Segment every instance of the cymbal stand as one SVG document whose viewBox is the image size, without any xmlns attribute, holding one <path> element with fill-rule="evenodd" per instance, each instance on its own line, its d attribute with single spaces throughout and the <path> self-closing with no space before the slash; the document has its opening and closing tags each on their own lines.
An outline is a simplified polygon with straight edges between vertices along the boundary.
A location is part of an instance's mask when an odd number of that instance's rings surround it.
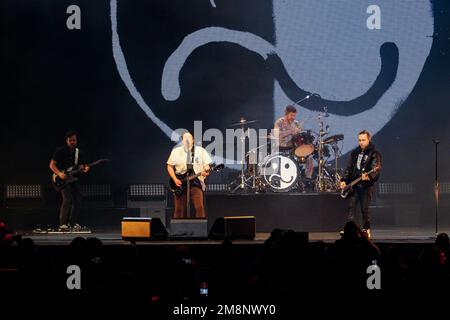
<svg viewBox="0 0 450 320">
<path fill-rule="evenodd" d="M 316 185 L 316 189 L 320 192 L 321 192 L 325 191 L 325 187 L 323 181 L 323 167 L 324 163 L 323 154 L 323 137 L 325 133 L 325 131 L 323 128 L 323 123 L 322 116 L 320 113 L 318 116 L 319 127 L 318 156 L 318 175 Z"/>
<path fill-rule="evenodd" d="M 245 187 L 250 187 L 247 183 L 245 175 L 245 145 L 245 138 L 246 134 L 244 128 L 245 130 L 245 124 L 241 118 L 242 123 L 241 126 L 241 135 L 240 139 L 241 143 L 241 172 L 237 179 L 232 182 L 231 184 L 235 184 L 234 183 L 239 181 L 239 184 L 230 192 L 234 193 L 239 189 L 244 190 L 247 188 Z"/>
<path fill-rule="evenodd" d="M 334 150 L 335 162 L 335 171 L 334 175 L 335 185 L 338 189 L 339 186 L 341 177 L 339 171 L 338 165 L 338 161 L 340 154 L 339 148 L 337 142 L 334 142 L 332 146 L 333 152 Z"/>
<path fill-rule="evenodd" d="M 257 179 L 256 175 L 257 171 L 257 162 L 258 156 L 257 152 L 260 148 L 264 147 L 264 144 L 261 145 L 248 151 L 246 155 L 247 156 L 249 157 L 249 166 L 252 166 L 252 172 L 249 178 L 246 179 L 248 180 L 252 179 L 251 188 L 256 191 L 257 187 Z M 252 165 L 250 155 L 252 154 L 254 155 L 253 160 L 254 158 L 254 162 Z"/>
</svg>

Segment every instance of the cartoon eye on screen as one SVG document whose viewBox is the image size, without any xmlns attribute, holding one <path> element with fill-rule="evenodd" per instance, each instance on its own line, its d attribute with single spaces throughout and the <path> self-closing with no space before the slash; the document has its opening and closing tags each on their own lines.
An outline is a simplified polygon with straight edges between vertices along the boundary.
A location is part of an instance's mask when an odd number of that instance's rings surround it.
<svg viewBox="0 0 450 320">
<path fill-rule="evenodd" d="M 310 93 L 318 93 L 322 100 L 308 99 L 299 110 L 308 120 L 304 126 L 314 127 L 314 116 L 325 104 L 329 113 L 328 124 L 340 131 L 350 143 L 345 143 L 343 154 L 355 147 L 356 134 L 352 124 L 364 121 L 366 129 L 375 134 L 389 122 L 416 84 L 431 48 L 433 29 L 433 20 L 430 1 L 421 1 L 411 5 L 403 5 L 387 0 L 376 1 L 382 15 L 379 29 L 369 29 L 366 22 L 371 16 L 366 11 L 367 7 L 356 5 L 350 1 L 341 2 L 305 0 L 301 1 L 291 0 L 287 1 L 274 1 L 265 9 L 273 11 L 263 16 L 269 19 L 264 24 L 271 26 L 270 39 L 245 29 L 248 25 L 240 25 L 223 27 L 218 25 L 205 26 L 187 34 L 166 58 L 161 76 L 160 88 L 162 96 L 168 104 L 163 108 L 173 108 L 182 97 L 191 94 L 183 84 L 181 75 L 193 55 L 201 53 L 208 45 L 233 44 L 241 48 L 236 55 L 244 50 L 254 55 L 254 59 L 263 59 L 272 76 L 272 94 L 268 102 L 273 119 L 283 113 L 284 106 L 300 100 Z M 133 98 L 151 120 L 170 138 L 174 129 L 168 123 L 168 119 L 158 115 L 159 110 L 151 100 L 145 99 L 142 91 L 129 71 L 127 62 L 128 40 L 121 33 L 121 28 L 128 22 L 119 18 L 122 0 L 111 0 L 111 13 L 113 53 L 118 72 Z M 206 4 L 217 14 L 225 8 L 226 4 L 214 1 Z M 232 106 L 245 113 L 246 104 Z M 256 15 L 265 13 L 260 10 L 253 10 Z M 142 39 L 151 45 L 151 39 Z"/>
</svg>

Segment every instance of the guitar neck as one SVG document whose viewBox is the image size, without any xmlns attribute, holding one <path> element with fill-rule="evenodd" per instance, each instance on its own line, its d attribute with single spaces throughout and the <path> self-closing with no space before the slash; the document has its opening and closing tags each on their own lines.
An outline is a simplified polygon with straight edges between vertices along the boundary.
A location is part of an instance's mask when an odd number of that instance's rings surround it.
<svg viewBox="0 0 450 320">
<path fill-rule="evenodd" d="M 211 172 L 221 170 L 223 168 L 223 164 L 219 165 L 215 165 L 211 167 L 207 170 L 201 172 L 193 175 L 192 176 L 188 176 L 185 178 L 188 182 L 189 181 L 198 177 L 204 172 Z"/>
<path fill-rule="evenodd" d="M 96 161 L 94 162 L 93 162 L 87 165 L 87 166 L 92 167 L 97 165 L 101 163 L 102 162 L 104 161 Z"/>
<path fill-rule="evenodd" d="M 200 173 L 187 177 L 187 180 L 191 181 L 192 180 L 200 176 L 202 174 Z"/>
<path fill-rule="evenodd" d="M 194 175 L 187 177 L 187 180 L 191 181 L 192 180 L 198 177 L 203 173 L 201 172 L 199 173 L 198 173 Z M 209 172 L 213 170 L 211 169 L 207 170 L 203 172 Z"/>
<path fill-rule="evenodd" d="M 350 186 L 353 186 L 360 182 L 362 179 L 362 177 L 360 177 L 356 179 L 350 183 Z"/>
<path fill-rule="evenodd" d="M 350 186 L 353 186 L 358 183 L 362 180 L 362 176 L 356 179 L 350 183 Z M 373 169 L 368 172 L 366 173 L 369 174 L 370 174 L 376 170 Z"/>
<path fill-rule="evenodd" d="M 78 165 L 78 168 L 74 170 L 71 171 L 71 174 L 76 174 L 80 172 L 81 172 L 81 166 L 83 165 Z M 94 162 L 93 162 L 89 164 L 87 164 L 87 166 L 92 167 L 93 167 L 101 163 L 102 162 L 96 161 Z"/>
</svg>

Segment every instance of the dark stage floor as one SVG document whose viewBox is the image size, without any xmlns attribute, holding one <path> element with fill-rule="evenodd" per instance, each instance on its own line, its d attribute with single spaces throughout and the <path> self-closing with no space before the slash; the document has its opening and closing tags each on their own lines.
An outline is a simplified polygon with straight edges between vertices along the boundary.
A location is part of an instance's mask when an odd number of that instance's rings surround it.
<svg viewBox="0 0 450 320">
<path fill-rule="evenodd" d="M 395 229 L 372 230 L 372 238 L 375 243 L 430 243 L 434 242 L 435 234 L 434 230 L 427 230 L 415 228 L 399 228 Z M 79 236 L 87 238 L 93 237 L 99 238 L 106 245 L 112 245 L 129 244 L 129 242 L 121 240 L 120 232 L 112 230 L 102 230 L 94 231 L 90 234 L 67 234 L 37 235 L 29 233 L 23 233 L 24 237 L 32 238 L 37 245 L 68 245 L 72 239 Z M 139 244 L 146 245 L 178 245 L 182 244 L 197 245 L 216 245 L 221 243 L 221 241 L 204 239 L 183 239 L 169 238 L 168 240 L 160 241 L 138 241 Z M 323 241 L 327 243 L 333 242 L 340 237 L 339 232 L 309 232 L 309 240 L 313 242 Z M 233 243 L 238 244 L 262 244 L 270 235 L 270 233 L 257 233 L 254 240 L 234 240 Z M 445 232 L 449 233 L 450 230 L 439 230 L 439 232 Z"/>
</svg>

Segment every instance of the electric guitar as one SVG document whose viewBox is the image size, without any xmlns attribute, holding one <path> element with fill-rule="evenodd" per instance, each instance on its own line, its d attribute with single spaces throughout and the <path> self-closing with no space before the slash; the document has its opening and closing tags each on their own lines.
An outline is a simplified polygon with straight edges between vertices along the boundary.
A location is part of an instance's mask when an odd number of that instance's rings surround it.
<svg viewBox="0 0 450 320">
<path fill-rule="evenodd" d="M 56 191 L 60 191 L 61 190 L 67 185 L 78 180 L 79 179 L 75 176 L 82 173 L 82 170 L 85 165 L 74 165 L 63 171 L 66 177 L 64 180 L 60 178 L 55 172 L 52 176 L 52 183 L 53 187 Z M 104 162 L 106 162 L 110 160 L 108 159 L 101 159 L 87 165 L 87 166 L 92 167 L 93 167 Z"/>
<path fill-rule="evenodd" d="M 173 194 L 178 196 L 182 194 L 183 192 L 187 187 L 187 183 L 189 180 L 189 182 L 195 179 L 201 175 L 203 173 L 198 173 L 188 177 L 187 174 L 177 175 L 176 174 L 177 179 L 181 180 L 182 181 L 182 185 L 178 187 L 175 182 L 172 178 L 169 180 L 169 188 L 170 190 Z M 224 168 L 224 164 L 218 164 L 220 165 L 211 164 L 209 170 L 205 171 L 206 172 L 220 171 Z M 202 185 L 202 189 L 204 190 L 204 185 L 201 181 Z"/>
<path fill-rule="evenodd" d="M 353 193 L 353 186 L 360 182 L 362 179 L 362 174 L 360 177 L 354 180 L 344 188 L 341 191 L 341 192 L 340 196 L 344 199 L 345 199 Z M 378 168 L 376 167 L 364 174 L 368 174 L 368 175 L 374 172 L 378 171 Z"/>
</svg>

